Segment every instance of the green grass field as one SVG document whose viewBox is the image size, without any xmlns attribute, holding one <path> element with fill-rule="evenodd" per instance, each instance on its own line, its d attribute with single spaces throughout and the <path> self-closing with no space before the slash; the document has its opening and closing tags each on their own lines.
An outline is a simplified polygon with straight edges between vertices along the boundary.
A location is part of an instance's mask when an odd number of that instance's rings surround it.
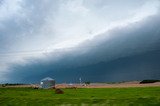
<svg viewBox="0 0 160 106">
<path fill-rule="evenodd" d="M 149 106 L 160 106 L 160 87 L 146 87 L 142 88 L 97 88 L 69 89 L 62 89 L 64 90 L 64 94 L 55 94 L 54 90 L 48 90 L 38 89 L 38 90 L 30 88 L 0 88 L 0 106 L 49 106 L 60 106 L 58 105 L 67 106 L 90 106 L 94 105 L 97 106 L 97 105 L 101 106 L 112 105 L 119 105 L 123 106 L 127 105 L 142 106 L 140 105 Z"/>
</svg>

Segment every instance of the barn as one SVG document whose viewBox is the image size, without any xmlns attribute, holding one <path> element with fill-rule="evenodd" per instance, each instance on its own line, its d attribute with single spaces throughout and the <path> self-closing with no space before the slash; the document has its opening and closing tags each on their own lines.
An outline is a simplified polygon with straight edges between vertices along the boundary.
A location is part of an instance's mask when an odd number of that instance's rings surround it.
<svg viewBox="0 0 160 106">
<path fill-rule="evenodd" d="M 55 80 L 49 77 L 47 77 L 43 79 L 40 81 L 40 84 L 41 88 L 47 89 L 50 88 L 55 88 Z"/>
</svg>

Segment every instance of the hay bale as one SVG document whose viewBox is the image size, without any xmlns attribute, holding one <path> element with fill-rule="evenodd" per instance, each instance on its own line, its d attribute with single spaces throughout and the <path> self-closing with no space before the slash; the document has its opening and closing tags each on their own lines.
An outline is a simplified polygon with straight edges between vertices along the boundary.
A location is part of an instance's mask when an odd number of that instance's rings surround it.
<svg viewBox="0 0 160 106">
<path fill-rule="evenodd" d="M 2 87 L 6 87 L 6 85 L 4 84 L 2 84 Z"/>
<path fill-rule="evenodd" d="M 56 89 L 54 85 L 52 88 L 52 89 Z"/>
<path fill-rule="evenodd" d="M 55 94 L 64 94 L 64 91 L 60 89 L 55 89 Z"/>
<path fill-rule="evenodd" d="M 39 89 L 39 87 L 35 87 L 32 89 Z"/>
<path fill-rule="evenodd" d="M 66 89 L 77 89 L 77 87 L 66 87 Z"/>
</svg>

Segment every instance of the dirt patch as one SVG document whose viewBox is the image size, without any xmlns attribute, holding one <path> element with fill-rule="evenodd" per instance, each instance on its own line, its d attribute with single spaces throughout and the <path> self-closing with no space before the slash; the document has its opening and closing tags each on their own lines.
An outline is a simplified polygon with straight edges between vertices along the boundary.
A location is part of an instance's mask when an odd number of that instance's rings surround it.
<svg viewBox="0 0 160 106">
<path fill-rule="evenodd" d="M 71 86 L 78 88 L 120 88 L 135 87 L 154 87 L 159 86 L 160 88 L 160 82 L 145 84 L 139 84 L 139 82 L 126 82 L 122 83 L 112 84 L 98 83 L 91 83 L 90 85 L 78 84 L 74 84 Z M 70 86 L 67 84 L 58 84 L 57 83 L 56 88 L 67 88 Z"/>
<path fill-rule="evenodd" d="M 137 81 L 134 81 L 132 82 L 115 83 L 113 84 L 101 83 L 92 83 L 88 85 L 82 84 L 74 84 L 70 85 L 65 83 L 61 84 L 56 84 L 56 88 L 71 88 L 69 89 L 73 88 L 71 89 L 84 88 L 120 88 L 135 87 L 157 87 L 159 86 L 160 88 L 160 82 L 152 83 L 143 84 L 139 84 L 139 82 Z M 15 86 L 7 86 L 3 87 L 3 88 L 7 87 L 5 88 L 12 88 L 16 87 L 23 88 L 33 88 L 33 85 L 17 85 Z M 39 86 L 37 83 L 36 86 Z M 1 85 L 0 87 L 2 87 Z"/>
</svg>

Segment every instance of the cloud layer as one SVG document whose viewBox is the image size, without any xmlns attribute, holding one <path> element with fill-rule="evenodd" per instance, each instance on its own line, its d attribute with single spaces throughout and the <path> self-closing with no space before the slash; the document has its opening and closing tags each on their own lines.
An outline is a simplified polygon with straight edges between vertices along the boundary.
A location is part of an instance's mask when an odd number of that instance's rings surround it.
<svg viewBox="0 0 160 106">
<path fill-rule="evenodd" d="M 20 0 L 16 0 L 12 3 L 10 0 L 2 1 L 0 3 L 0 14 L 4 14 L 0 16 L 0 52 L 1 60 L 0 62 L 1 82 L 9 81 L 12 82 L 37 82 L 42 78 L 48 76 L 56 78 L 60 82 L 71 81 L 76 82 L 80 76 L 85 80 L 98 81 L 107 81 L 130 80 L 137 80 L 145 78 L 159 78 L 160 74 L 158 71 L 159 62 L 158 58 L 160 57 L 159 53 L 160 29 L 160 15 L 159 8 L 160 2 L 155 0 L 154 2 L 143 0 L 139 2 L 126 0 L 124 3 L 108 0 L 93 0 L 95 1 L 81 0 L 77 1 L 71 0 L 67 1 L 61 0 L 46 0 L 42 1 Z M 133 78 L 129 77 L 133 74 Z"/>
</svg>

